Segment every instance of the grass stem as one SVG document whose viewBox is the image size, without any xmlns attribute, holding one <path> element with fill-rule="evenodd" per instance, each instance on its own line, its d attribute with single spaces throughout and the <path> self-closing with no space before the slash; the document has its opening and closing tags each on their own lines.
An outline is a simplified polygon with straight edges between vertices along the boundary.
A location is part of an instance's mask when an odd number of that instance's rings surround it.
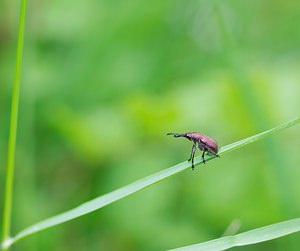
<svg viewBox="0 0 300 251">
<path fill-rule="evenodd" d="M 16 56 L 16 60 L 14 78 L 13 90 L 12 95 L 11 112 L 9 133 L 8 146 L 7 166 L 6 171 L 6 177 L 5 194 L 3 214 L 3 227 L 2 231 L 3 237 L 3 243 L 10 239 L 11 224 L 12 204 L 13 190 L 14 168 L 15 156 L 16 142 L 17 130 L 18 116 L 20 84 L 21 74 L 22 59 L 23 53 L 24 33 L 26 10 L 26 4 L 27 0 L 21 0 L 20 15 L 18 31 L 18 35 Z M 5 251 L 9 248 L 4 247 Z"/>
</svg>

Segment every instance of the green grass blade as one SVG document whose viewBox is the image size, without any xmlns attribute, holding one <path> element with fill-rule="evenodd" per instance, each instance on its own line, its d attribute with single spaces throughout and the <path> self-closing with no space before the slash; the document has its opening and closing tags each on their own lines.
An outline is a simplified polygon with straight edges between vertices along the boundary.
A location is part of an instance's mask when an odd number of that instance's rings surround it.
<svg viewBox="0 0 300 251">
<path fill-rule="evenodd" d="M 225 146 L 222 148 L 222 152 L 224 153 L 226 152 L 227 153 L 242 147 L 246 145 L 254 142 L 272 134 L 278 132 L 295 125 L 299 123 L 300 122 L 300 118 L 296 118 L 296 119 L 290 121 L 271 129 L 255 135 L 250 137 L 236 142 Z"/>
<path fill-rule="evenodd" d="M 224 237 L 217 239 L 197 244 L 180 248 L 172 249 L 172 251 L 214 251 L 225 250 L 233 247 L 249 245 L 274 239 L 300 231 L 300 218 L 290 220 L 286 221 L 259 228 L 239 234 L 231 236 Z"/>
<path fill-rule="evenodd" d="M 191 167 L 191 163 L 186 161 L 174 166 L 156 173 L 112 192 L 96 198 L 80 205 L 73 209 L 42 221 L 29 227 L 18 233 L 15 237 L 11 238 L 10 242 L 6 243 L 6 245 L 10 245 L 17 241 L 30 235 L 35 233 L 76 218 L 92 212 L 105 206 L 121 199 L 165 179 L 182 171 L 190 167 Z M 231 151 L 237 149 L 250 143 L 254 142 L 274 133 L 295 125 L 300 122 L 300 118 L 291 121 L 274 128 L 248 138 L 226 146 L 220 148 L 219 155 L 222 155 Z M 199 157 L 195 158 L 195 165 L 202 163 L 202 159 L 200 155 Z M 216 157 L 214 156 L 206 156 L 206 160 L 208 161 Z"/>
<path fill-rule="evenodd" d="M 12 203 L 13 191 L 14 166 L 15 152 L 16 147 L 17 125 L 18 120 L 19 98 L 19 94 L 21 74 L 22 59 L 23 53 L 24 33 L 26 10 L 26 0 L 21 0 L 20 17 L 18 31 L 18 39 L 17 44 L 16 59 L 13 88 L 12 95 L 11 112 L 9 133 L 8 146 L 7 166 L 6 171 L 6 177 L 5 194 L 3 214 L 3 231 L 2 229 L 3 241 L 4 243 L 10 236 Z"/>
<path fill-rule="evenodd" d="M 55 216 L 47 219 L 29 227 L 22 231 L 13 238 L 12 237 L 10 245 L 14 242 L 27 236 L 37 232 L 48 228 L 65 222 L 76 218 L 94 211 L 105 206 L 143 189 L 157 182 L 161 181 L 166 178 L 182 171 L 191 166 L 190 162 L 185 162 L 172 167 L 161 171 L 116 190 L 114 191 L 84 203 L 77 207 L 64 213 Z"/>
</svg>

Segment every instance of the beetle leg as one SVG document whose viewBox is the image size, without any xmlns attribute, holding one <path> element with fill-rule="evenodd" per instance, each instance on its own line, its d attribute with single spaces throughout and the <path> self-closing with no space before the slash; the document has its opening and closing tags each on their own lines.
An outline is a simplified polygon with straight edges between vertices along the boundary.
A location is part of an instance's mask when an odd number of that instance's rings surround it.
<svg viewBox="0 0 300 251">
<path fill-rule="evenodd" d="M 196 150 L 196 144 L 193 144 L 190 157 L 188 160 L 189 161 L 193 160 L 192 161 L 192 169 L 193 171 L 195 167 L 194 164 L 194 157 Z"/>
<path fill-rule="evenodd" d="M 205 164 L 205 160 L 204 155 L 206 151 L 204 150 L 202 154 L 203 163 Z"/>
<path fill-rule="evenodd" d="M 190 157 L 188 160 L 189 161 L 191 161 L 195 153 L 196 149 L 196 144 L 193 144 Z"/>
<path fill-rule="evenodd" d="M 211 152 L 213 155 L 220 158 L 221 157 L 217 154 Z"/>
</svg>

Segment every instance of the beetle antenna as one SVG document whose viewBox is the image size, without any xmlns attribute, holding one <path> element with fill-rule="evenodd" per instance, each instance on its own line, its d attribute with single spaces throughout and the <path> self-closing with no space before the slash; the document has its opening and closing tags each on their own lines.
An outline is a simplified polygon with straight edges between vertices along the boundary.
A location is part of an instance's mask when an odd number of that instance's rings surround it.
<svg viewBox="0 0 300 251">
<path fill-rule="evenodd" d="M 167 135 L 173 135 L 175 137 L 185 137 L 186 135 L 186 134 L 172 133 L 167 133 Z"/>
</svg>

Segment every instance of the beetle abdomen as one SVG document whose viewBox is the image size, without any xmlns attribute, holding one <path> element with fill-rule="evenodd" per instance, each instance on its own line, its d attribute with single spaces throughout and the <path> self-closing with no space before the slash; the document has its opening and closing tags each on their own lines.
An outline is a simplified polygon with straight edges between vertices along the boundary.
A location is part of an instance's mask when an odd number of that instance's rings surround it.
<svg viewBox="0 0 300 251">
<path fill-rule="evenodd" d="M 200 139 L 202 143 L 204 143 L 205 146 L 209 148 L 208 151 L 210 151 L 214 154 L 217 154 L 218 152 L 219 147 L 218 146 L 217 142 L 212 138 L 204 134 L 202 134 L 202 137 Z"/>
</svg>

